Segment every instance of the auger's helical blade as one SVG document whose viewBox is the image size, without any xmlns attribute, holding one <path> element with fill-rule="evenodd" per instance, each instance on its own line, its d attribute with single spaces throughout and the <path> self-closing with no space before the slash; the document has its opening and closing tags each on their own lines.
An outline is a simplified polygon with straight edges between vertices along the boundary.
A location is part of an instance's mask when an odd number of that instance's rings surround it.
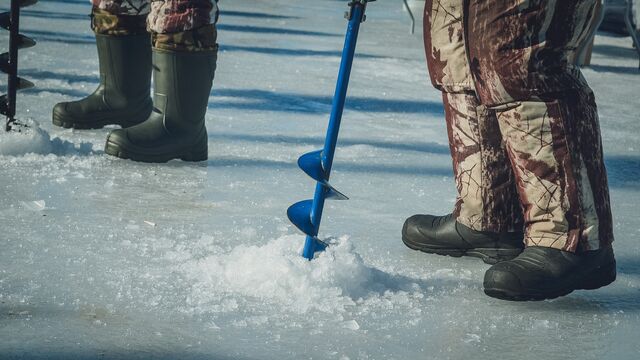
<svg viewBox="0 0 640 360">
<path fill-rule="evenodd" d="M 317 238 L 317 227 L 312 222 L 312 218 L 311 214 L 313 206 L 313 200 L 303 200 L 289 207 L 287 211 L 287 215 L 290 221 L 301 231 L 306 235 L 306 240 L 302 255 L 308 259 L 313 259 L 315 252 L 324 251 L 328 245 L 328 244 Z"/>
<path fill-rule="evenodd" d="M 337 200 L 341 201 L 348 200 L 350 199 L 345 195 L 333 187 L 328 183 L 323 183 L 324 186 L 328 188 L 328 192 L 325 196 L 326 199 L 333 200 Z"/>
<path fill-rule="evenodd" d="M 302 155 L 298 160 L 298 164 L 301 169 L 314 180 L 323 184 L 328 190 L 326 197 L 327 199 L 336 200 L 348 200 L 348 197 L 346 196 L 329 184 L 327 180 L 328 176 L 326 173 L 322 164 L 322 156 L 323 150 L 318 150 Z"/>
<path fill-rule="evenodd" d="M 5 115 L 7 115 L 9 111 L 8 103 L 8 99 L 7 95 L 3 95 L 1 96 L 0 97 L 0 114 Z"/>
<path fill-rule="evenodd" d="M 32 47 L 36 45 L 36 44 L 35 40 L 23 35 L 19 35 L 18 38 L 18 49 L 24 49 Z"/>
<path fill-rule="evenodd" d="M 19 6 L 22 7 L 27 7 L 35 4 L 39 1 L 37 0 L 20 0 L 19 3 L 20 3 Z"/>
<path fill-rule="evenodd" d="M 301 231 L 307 235 L 312 236 L 317 236 L 317 231 L 311 220 L 311 213 L 313 204 L 313 200 L 304 200 L 294 204 L 288 208 L 287 215 L 290 221 Z"/>
<path fill-rule="evenodd" d="M 4 73 L 9 73 L 10 69 L 9 57 L 9 53 L 4 53 L 0 54 L 0 71 Z"/>
<path fill-rule="evenodd" d="M 22 90 L 32 88 L 36 85 L 35 84 L 27 80 L 22 78 L 18 78 L 18 81 L 17 90 Z"/>
<path fill-rule="evenodd" d="M 11 22 L 10 17 L 10 12 L 2 12 L 4 13 L 0 13 L 0 27 L 5 29 L 6 30 L 10 30 L 10 26 Z"/>
<path fill-rule="evenodd" d="M 323 150 L 318 150 L 316 151 L 310 152 L 303 155 L 298 159 L 298 166 L 308 175 L 313 179 L 319 182 L 325 182 L 327 178 L 327 175 L 324 170 L 322 163 L 322 154 Z"/>
</svg>

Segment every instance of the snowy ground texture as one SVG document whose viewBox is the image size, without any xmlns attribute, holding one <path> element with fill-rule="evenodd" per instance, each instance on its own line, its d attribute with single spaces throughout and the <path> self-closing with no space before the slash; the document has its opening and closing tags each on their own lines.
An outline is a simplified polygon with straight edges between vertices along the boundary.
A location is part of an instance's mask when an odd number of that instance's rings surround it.
<svg viewBox="0 0 640 360">
<path fill-rule="evenodd" d="M 483 295 L 481 282 L 487 266 L 475 259 L 458 259 L 426 255 L 407 250 L 399 240 L 403 219 L 417 212 L 448 213 L 455 196 L 440 95 L 428 84 L 421 35 L 408 36 L 409 25 L 399 0 L 372 2 L 362 31 L 333 175 L 334 185 L 352 200 L 328 204 L 321 234 L 340 243 L 311 263 L 298 256 L 304 238 L 287 221 L 285 211 L 290 204 L 313 195 L 314 183 L 295 166 L 297 156 L 322 145 L 343 41 L 345 0 L 222 0 L 219 65 L 207 116 L 210 154 L 208 163 L 151 165 L 113 159 L 102 152 L 107 129 L 92 131 L 63 130 L 50 125 L 51 107 L 57 102 L 84 96 L 96 87 L 98 71 L 94 42 L 89 28 L 87 0 L 43 0 L 23 13 L 24 32 L 39 40 L 37 47 L 22 52 L 21 73 L 38 85 L 19 96 L 19 116 L 42 127 L 25 133 L 0 136 L 0 284 L 0 358 L 53 359 L 603 359 L 638 359 L 640 323 L 640 141 L 640 76 L 630 38 L 598 34 L 591 68 L 584 71 L 597 94 L 612 192 L 619 277 L 611 287 L 539 303 L 514 303 L 495 300 Z"/>
</svg>

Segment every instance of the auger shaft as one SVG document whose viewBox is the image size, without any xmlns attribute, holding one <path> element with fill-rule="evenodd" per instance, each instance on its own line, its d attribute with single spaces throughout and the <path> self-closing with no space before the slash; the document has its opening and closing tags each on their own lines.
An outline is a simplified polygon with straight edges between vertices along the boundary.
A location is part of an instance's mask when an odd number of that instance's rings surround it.
<svg viewBox="0 0 640 360">
<path fill-rule="evenodd" d="M 322 150 L 310 152 L 301 156 L 298 162 L 301 169 L 317 182 L 313 200 L 305 200 L 292 205 L 287 212 L 288 216 L 292 223 L 307 235 L 302 255 L 310 261 L 316 252 L 324 250 L 327 245 L 317 238 L 324 207 L 325 200 L 330 198 L 343 200 L 347 198 L 328 183 L 335 153 L 340 125 L 344 109 L 350 76 L 353 63 L 360 25 L 365 19 L 365 11 L 367 3 L 375 0 L 354 0 L 349 3 L 350 9 L 346 16 L 349 21 L 343 50 L 341 63 L 334 95 L 331 113 L 324 145 Z"/>
<path fill-rule="evenodd" d="M 337 83 L 333 99 L 332 109 L 321 159 L 322 166 L 326 175 L 326 179 L 328 182 L 332 166 L 341 122 L 345 104 L 348 87 L 359 31 L 360 25 L 364 18 L 365 4 L 354 2 L 352 5 L 347 31 Z M 307 235 L 303 252 L 303 256 L 308 259 L 312 259 L 315 253 L 324 249 L 324 244 L 320 243 L 316 240 L 323 212 L 324 205 L 327 194 L 330 189 L 321 183 L 317 183 L 316 187 L 311 215 L 311 222 L 315 227 L 315 233 Z"/>
<path fill-rule="evenodd" d="M 342 54 L 342 58 L 335 93 L 333 99 L 332 109 L 324 146 L 322 160 L 323 167 L 328 175 L 331 170 L 337 142 L 339 130 L 344 109 L 348 87 L 356 46 L 360 25 L 364 16 L 364 6 L 356 2 L 352 14 L 352 18 L 349 22 L 345 43 Z"/>
<path fill-rule="evenodd" d="M 16 105 L 16 93 L 18 85 L 18 78 L 17 74 L 18 64 L 19 25 L 20 11 L 20 6 L 19 1 L 13 0 L 11 2 L 10 19 L 10 25 L 9 59 L 7 90 L 7 121 L 4 129 L 8 132 L 11 128 L 11 123 L 15 121 Z"/>
</svg>

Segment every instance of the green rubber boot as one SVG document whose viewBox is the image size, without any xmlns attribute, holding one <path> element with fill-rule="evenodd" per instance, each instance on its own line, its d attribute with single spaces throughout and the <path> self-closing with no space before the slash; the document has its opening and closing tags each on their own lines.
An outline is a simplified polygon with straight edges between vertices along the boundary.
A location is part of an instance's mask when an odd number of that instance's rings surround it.
<svg viewBox="0 0 640 360">
<path fill-rule="evenodd" d="M 138 125 L 125 129 L 113 130 L 107 138 L 105 149 L 106 154 L 136 161 L 160 163 L 175 159 L 187 161 L 203 161 L 208 159 L 208 139 L 205 123 L 205 117 L 216 65 L 216 51 L 178 52 L 153 48 L 154 91 L 154 110 L 146 121 Z"/>
<path fill-rule="evenodd" d="M 78 101 L 57 103 L 53 109 L 53 124 L 64 128 L 87 129 L 94 129 L 101 128 L 107 125 L 118 125 L 126 127 L 140 123 L 148 117 L 152 109 L 152 102 L 150 96 L 151 68 L 151 42 L 149 34 L 137 35 L 116 36 L 95 34 L 98 53 L 100 72 L 100 85 L 91 95 Z"/>
</svg>

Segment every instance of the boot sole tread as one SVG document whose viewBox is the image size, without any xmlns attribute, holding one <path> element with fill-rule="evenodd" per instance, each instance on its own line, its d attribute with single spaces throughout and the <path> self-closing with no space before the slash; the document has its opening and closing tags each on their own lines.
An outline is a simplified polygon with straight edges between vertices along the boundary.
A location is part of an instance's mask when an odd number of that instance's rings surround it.
<svg viewBox="0 0 640 360">
<path fill-rule="evenodd" d="M 499 262 L 512 259 L 518 256 L 522 251 L 522 249 L 494 248 L 476 248 L 466 249 L 454 248 L 432 247 L 412 241 L 403 236 L 402 239 L 404 244 L 411 249 L 427 253 L 445 256 L 458 257 L 466 256 L 479 258 L 487 264 L 493 265 Z"/>
<path fill-rule="evenodd" d="M 594 290 L 608 285 L 614 282 L 616 278 L 616 263 L 614 262 L 598 267 L 591 272 L 585 275 L 575 275 L 568 280 L 567 283 L 576 283 L 576 287 L 569 287 L 548 292 L 531 292 L 523 293 L 497 287 L 488 287 L 485 285 L 484 291 L 486 295 L 503 300 L 518 301 L 537 301 L 554 299 L 562 296 L 566 296 L 576 290 Z"/>
<path fill-rule="evenodd" d="M 127 159 L 135 161 L 151 163 L 165 163 L 171 160 L 179 159 L 180 160 L 190 162 L 195 162 L 206 161 L 208 158 L 208 149 L 200 150 L 188 149 L 185 151 L 181 151 L 178 156 L 174 153 L 170 154 L 163 154 L 153 155 L 136 153 L 125 150 L 122 149 L 120 145 L 109 141 L 106 142 L 105 149 L 105 153 L 122 159 Z"/>
</svg>

